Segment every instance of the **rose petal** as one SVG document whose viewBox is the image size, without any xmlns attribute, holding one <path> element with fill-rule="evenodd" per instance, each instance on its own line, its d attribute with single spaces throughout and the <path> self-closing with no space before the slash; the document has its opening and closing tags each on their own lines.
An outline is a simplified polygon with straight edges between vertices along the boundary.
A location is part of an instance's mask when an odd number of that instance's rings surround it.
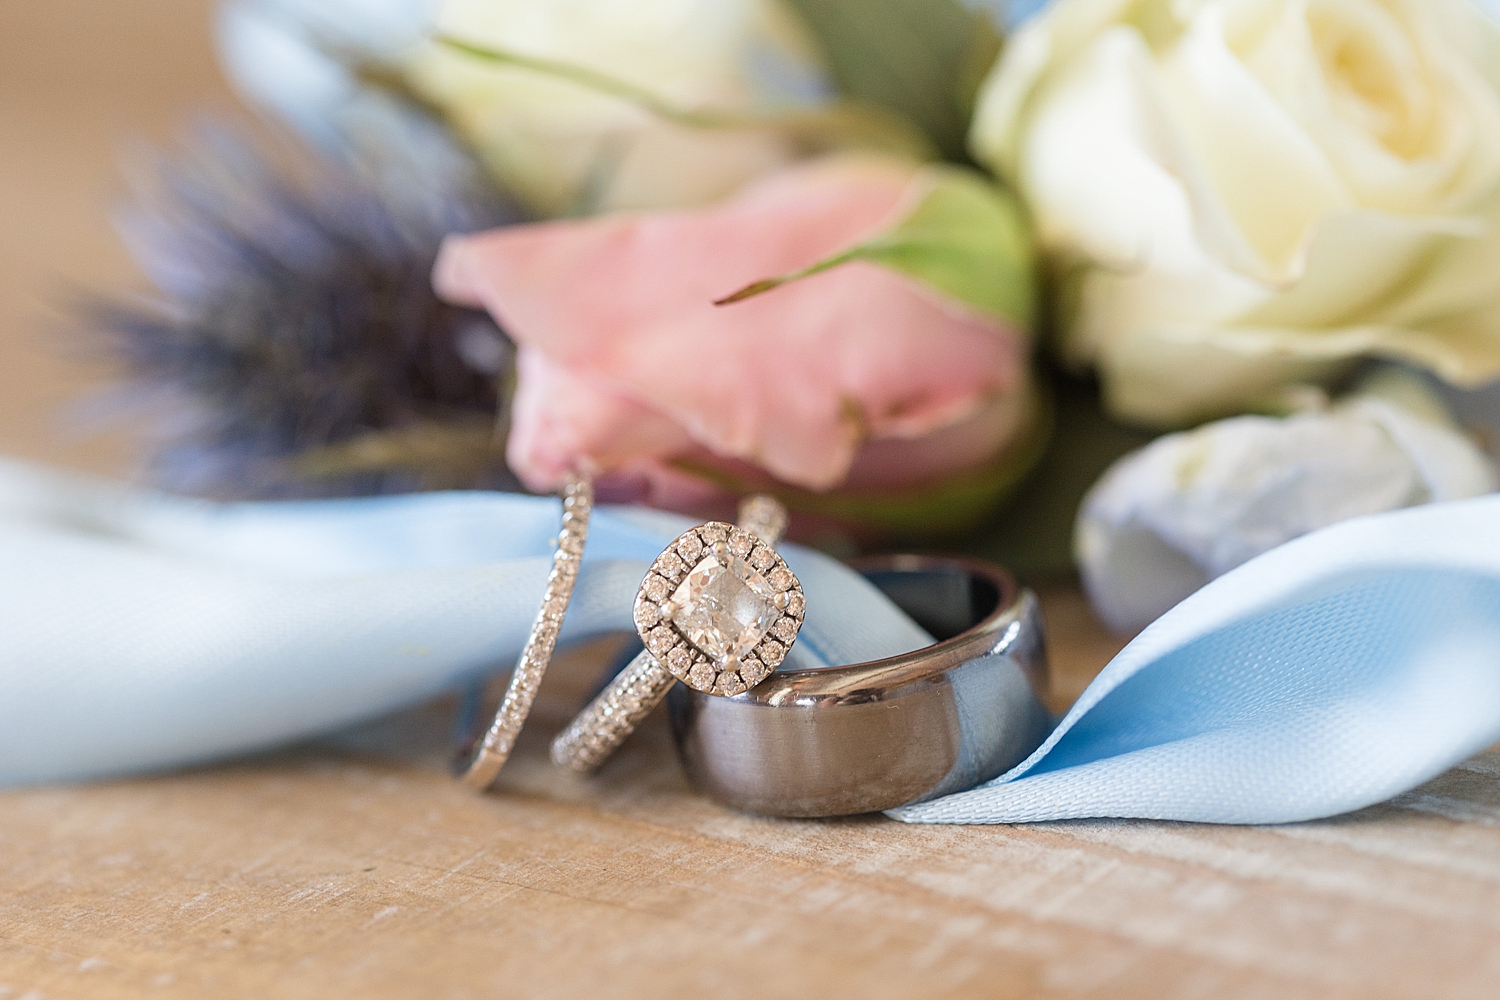
<svg viewBox="0 0 1500 1000">
<path fill-rule="evenodd" d="M 1402 358 L 1468 386 L 1500 377 L 1500 271 L 1493 264 L 1500 235 L 1500 33 L 1462 0 L 1194 3 L 1074 0 L 1053 5 L 1019 32 L 983 88 L 970 141 L 977 159 L 1004 170 L 1026 195 L 1043 245 L 1072 269 L 1073 289 L 1060 340 L 1067 361 L 1099 370 L 1109 411 L 1131 421 L 1169 428 L 1262 406 L 1292 383 L 1335 379 L 1362 355 Z"/>
<path fill-rule="evenodd" d="M 870 264 L 850 264 L 732 306 L 714 307 L 713 301 L 756 279 L 801 268 L 878 231 L 900 204 L 914 170 L 908 164 L 871 159 L 842 159 L 782 172 L 754 186 L 732 201 L 703 211 L 608 217 L 516 227 L 448 241 L 433 278 L 441 295 L 491 310 L 511 335 L 571 371 L 682 426 L 692 440 L 721 456 L 752 461 L 788 483 L 824 490 L 842 482 L 861 442 L 869 438 L 916 437 L 970 416 L 1023 378 L 1024 345 L 1013 332 L 942 302 L 909 279 Z M 536 419 L 580 420 L 579 405 L 554 397 L 534 400 Z M 629 450 L 617 442 L 579 433 L 572 440 L 590 440 L 595 460 Z M 523 477 L 538 455 L 513 454 Z M 596 430 L 604 422 L 584 414 Z"/>
<path fill-rule="evenodd" d="M 569 470 L 585 464 L 591 467 L 613 468 L 629 460 L 645 460 L 678 453 L 691 445 L 684 431 L 669 419 L 591 379 L 568 371 L 535 349 L 523 345 L 517 353 L 518 384 L 511 406 L 511 426 L 507 449 L 510 465 L 528 488 L 539 491 L 555 490 Z"/>
</svg>

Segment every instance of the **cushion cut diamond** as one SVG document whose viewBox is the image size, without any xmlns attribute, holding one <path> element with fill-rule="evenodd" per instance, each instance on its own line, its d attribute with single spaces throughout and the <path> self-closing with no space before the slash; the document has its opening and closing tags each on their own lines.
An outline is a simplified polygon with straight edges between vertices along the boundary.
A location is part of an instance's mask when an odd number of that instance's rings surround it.
<svg viewBox="0 0 1500 1000">
<path fill-rule="evenodd" d="M 779 613 L 773 602 L 776 592 L 763 575 L 744 558 L 721 547 L 697 563 L 672 595 L 672 602 L 677 606 L 671 620 L 696 647 L 719 660 L 738 659 L 754 647 L 767 634 Z"/>
</svg>

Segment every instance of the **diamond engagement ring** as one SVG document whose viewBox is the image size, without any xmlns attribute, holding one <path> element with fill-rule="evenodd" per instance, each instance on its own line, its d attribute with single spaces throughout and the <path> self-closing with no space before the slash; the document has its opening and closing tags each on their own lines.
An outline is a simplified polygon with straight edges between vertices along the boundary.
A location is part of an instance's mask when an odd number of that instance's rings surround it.
<svg viewBox="0 0 1500 1000">
<path fill-rule="evenodd" d="M 738 526 L 711 521 L 683 533 L 657 557 L 640 588 L 634 604 L 634 620 L 645 649 L 596 697 L 552 743 L 553 762 L 587 774 L 598 768 L 679 680 L 696 691 L 719 696 L 735 696 L 763 682 L 784 660 L 804 621 L 806 601 L 799 581 L 773 547 L 786 529 L 787 511 L 776 499 L 757 495 L 741 503 Z"/>
<path fill-rule="evenodd" d="M 478 791 L 488 790 L 503 767 L 534 701 L 541 680 L 550 661 L 578 575 L 594 498 L 592 479 L 584 474 L 570 474 L 562 492 L 562 523 L 542 603 L 491 726 L 460 753 L 456 766 L 461 783 Z"/>
</svg>

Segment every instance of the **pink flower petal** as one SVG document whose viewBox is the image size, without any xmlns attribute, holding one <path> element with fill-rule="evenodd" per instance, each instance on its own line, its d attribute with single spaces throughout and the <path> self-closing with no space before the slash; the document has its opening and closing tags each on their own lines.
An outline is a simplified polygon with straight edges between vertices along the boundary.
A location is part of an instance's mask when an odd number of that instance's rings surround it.
<svg viewBox="0 0 1500 1000">
<path fill-rule="evenodd" d="M 611 469 L 635 462 L 673 455 L 689 449 L 693 445 L 680 425 L 589 377 L 570 372 L 536 349 L 523 345 L 517 353 L 517 388 L 512 401 L 508 460 L 527 488 L 544 492 L 555 488 L 572 468 Z"/>
<path fill-rule="evenodd" d="M 510 459 L 527 483 L 550 483 L 557 470 L 586 457 L 605 470 L 621 463 L 643 437 L 657 457 L 670 445 L 663 418 L 716 455 L 752 462 L 788 483 L 825 490 L 843 483 L 864 440 L 917 437 L 972 416 L 1024 379 L 1025 346 L 1015 332 L 946 303 L 909 278 L 873 265 L 853 263 L 732 306 L 716 307 L 712 302 L 754 280 L 799 269 L 879 231 L 898 208 L 913 176 L 910 165 L 870 159 L 840 159 L 782 171 L 718 206 L 699 211 L 616 216 L 506 228 L 446 242 L 434 278 L 441 295 L 490 310 L 512 336 L 592 388 L 580 399 L 522 384 L 528 431 L 518 419 Z M 648 433 L 634 424 L 649 419 Z"/>
</svg>

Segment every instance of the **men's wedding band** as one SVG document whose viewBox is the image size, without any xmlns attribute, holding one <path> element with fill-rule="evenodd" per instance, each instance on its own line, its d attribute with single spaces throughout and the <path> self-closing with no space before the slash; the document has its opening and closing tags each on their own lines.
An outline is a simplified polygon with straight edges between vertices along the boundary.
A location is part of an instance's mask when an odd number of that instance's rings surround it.
<svg viewBox="0 0 1500 1000">
<path fill-rule="evenodd" d="M 776 672 L 756 687 L 732 697 L 714 697 L 678 684 L 669 699 L 675 741 L 690 780 L 700 792 L 738 810 L 773 816 L 822 817 L 884 810 L 967 789 L 996 777 L 1027 758 L 1049 734 L 1053 719 L 1043 703 L 1049 679 L 1040 606 L 1032 591 L 1020 589 L 1007 571 L 979 560 L 896 555 L 858 562 L 854 566 L 940 641 L 929 647 L 895 657 L 842 667 Z"/>
</svg>

